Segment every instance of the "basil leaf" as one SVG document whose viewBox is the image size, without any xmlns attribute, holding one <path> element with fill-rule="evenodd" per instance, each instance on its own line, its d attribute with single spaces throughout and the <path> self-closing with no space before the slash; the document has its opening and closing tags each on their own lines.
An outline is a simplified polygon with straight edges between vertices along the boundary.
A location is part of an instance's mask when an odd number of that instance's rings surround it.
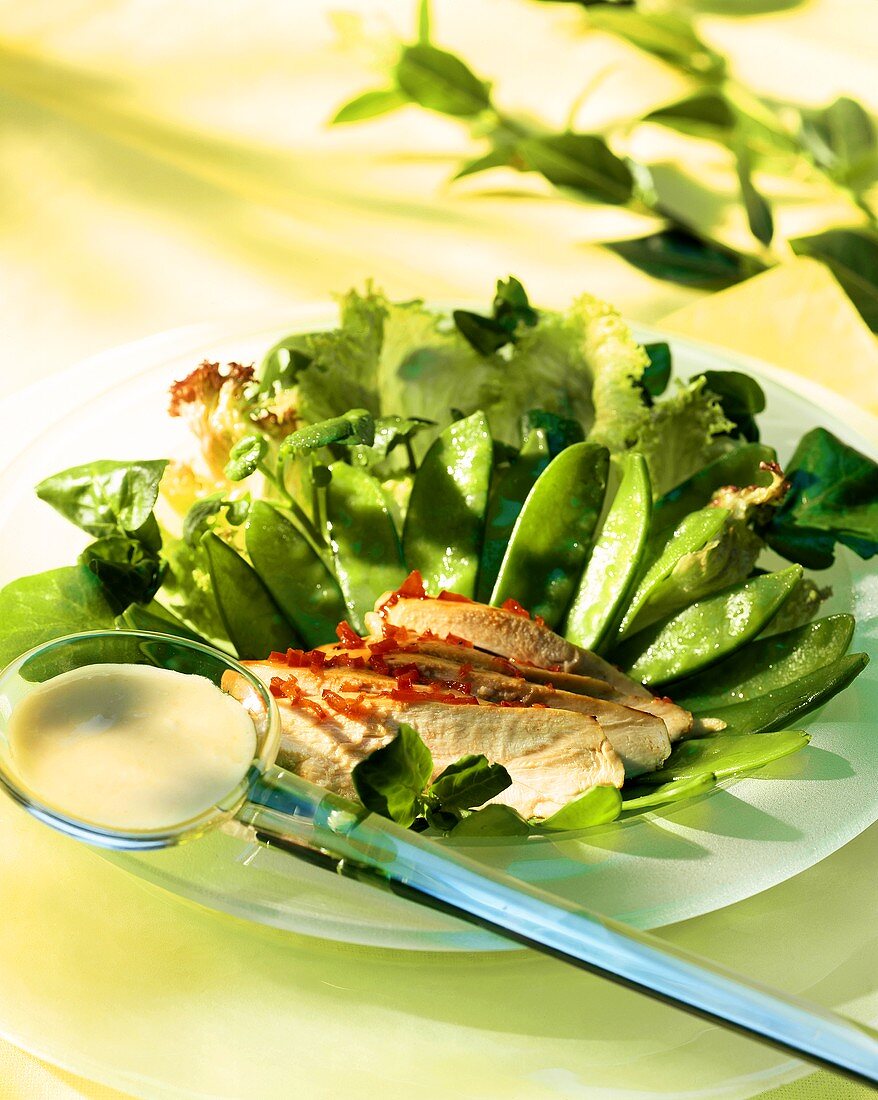
<svg viewBox="0 0 878 1100">
<path fill-rule="evenodd" d="M 168 460 L 150 460 L 127 462 L 100 460 L 65 470 L 42 481 L 36 487 L 37 496 L 56 509 L 59 513 L 95 538 L 102 538 L 118 534 L 135 534 L 148 523 L 158 495 L 159 484 Z"/>
<path fill-rule="evenodd" d="M 728 419 L 734 423 L 737 430 L 734 434 L 741 436 L 749 442 L 758 442 L 760 438 L 755 416 L 765 410 L 765 395 L 759 383 L 749 375 L 735 371 L 706 371 L 696 377 L 704 377 L 708 389 L 719 398 L 723 413 Z"/>
<path fill-rule="evenodd" d="M 453 830 L 454 838 L 513 836 L 527 836 L 533 831 L 528 823 L 511 807 L 500 804 L 494 804 L 475 811 L 463 819 Z"/>
<path fill-rule="evenodd" d="M 368 810 L 408 827 L 421 812 L 422 800 L 421 796 L 432 775 L 433 763 L 430 751 L 413 727 L 402 723 L 395 737 L 388 744 L 373 752 L 352 769 L 352 780 L 359 799 Z"/>
<path fill-rule="evenodd" d="M 480 806 L 509 787 L 512 781 L 506 769 L 501 764 L 489 763 L 484 754 L 464 756 L 454 764 L 448 766 L 428 788 L 427 796 L 437 799 L 442 811 L 469 809 Z"/>
<path fill-rule="evenodd" d="M 405 47 L 395 70 L 398 86 L 409 98 L 423 107 L 459 117 L 470 117 L 478 114 L 490 106 L 488 86 L 476 77 L 464 62 L 454 55 L 426 44 Z"/>
<path fill-rule="evenodd" d="M 801 139 L 818 164 L 829 171 L 838 180 L 847 181 L 852 172 L 874 153 L 878 144 L 878 136 L 871 118 L 861 105 L 852 99 L 842 96 L 825 108 L 816 110 L 801 109 L 802 122 Z"/>
<path fill-rule="evenodd" d="M 790 491 L 783 504 L 774 514 L 762 534 L 771 547 L 790 559 L 815 568 L 827 567 L 834 559 L 834 543 L 842 543 L 866 560 L 878 553 L 878 463 L 844 443 L 825 429 L 816 427 L 803 436 L 787 468 Z"/>
<path fill-rule="evenodd" d="M 721 289 L 763 270 L 765 265 L 756 260 L 714 243 L 709 243 L 686 230 L 677 227 L 639 239 L 611 242 L 605 246 L 629 263 L 655 278 L 670 280 L 678 284 L 709 289 Z"/>
<path fill-rule="evenodd" d="M 157 554 L 147 549 L 137 538 L 115 535 L 92 542 L 79 556 L 79 562 L 84 565 L 99 579 L 104 589 L 104 594 L 114 613 L 119 614 L 133 603 L 149 603 L 161 585 L 165 569 Z"/>
<path fill-rule="evenodd" d="M 451 179 L 458 180 L 476 174 L 494 167 L 508 166 L 511 162 L 513 149 L 499 146 L 485 155 L 466 161 Z"/>
<path fill-rule="evenodd" d="M 790 245 L 797 254 L 810 256 L 825 263 L 836 277 L 872 331 L 878 332 L 878 238 L 869 230 L 849 229 L 831 229 L 815 235 L 791 240 Z"/>
<path fill-rule="evenodd" d="M 224 469 L 225 476 L 230 480 L 235 482 L 243 480 L 250 476 L 255 472 L 267 453 L 268 449 L 268 441 L 260 434 L 252 434 L 243 437 L 232 447 L 229 453 L 229 460 Z"/>
<path fill-rule="evenodd" d="M 113 629 L 114 615 L 98 579 L 83 565 L 64 567 L 14 580 L 0 591 L 0 667 L 4 666 L 28 650 L 47 641 L 72 633 L 88 630 Z"/>
<path fill-rule="evenodd" d="M 347 102 L 338 110 L 331 120 L 331 125 L 336 125 L 370 119 L 393 111 L 409 102 L 408 96 L 399 88 L 387 88 L 368 91 Z"/>
<path fill-rule="evenodd" d="M 541 822 L 541 829 L 552 831 L 562 831 L 583 829 L 617 820 L 622 808 L 622 798 L 619 789 L 606 785 L 600 785 L 591 788 L 581 795 Z"/>
<path fill-rule="evenodd" d="M 594 199 L 613 204 L 624 204 L 632 198 L 634 178 L 627 164 L 611 151 L 603 139 L 595 135 L 570 133 L 523 139 L 518 149 L 528 166 L 539 172 L 555 185 L 571 187 Z"/>
</svg>

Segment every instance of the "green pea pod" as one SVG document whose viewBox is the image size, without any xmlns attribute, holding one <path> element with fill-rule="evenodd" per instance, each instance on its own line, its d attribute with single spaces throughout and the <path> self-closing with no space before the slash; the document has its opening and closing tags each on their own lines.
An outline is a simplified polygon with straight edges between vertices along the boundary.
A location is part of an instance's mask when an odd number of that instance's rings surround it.
<svg viewBox="0 0 878 1100">
<path fill-rule="evenodd" d="M 117 626 L 122 629 L 159 632 L 205 643 L 206 639 L 186 625 L 182 620 L 167 609 L 153 601 L 146 605 L 132 604 L 117 618 Z"/>
<path fill-rule="evenodd" d="M 546 431 L 535 427 L 528 434 L 518 455 L 509 466 L 495 472 L 492 480 L 486 516 L 484 541 L 481 558 L 477 591 L 478 600 L 486 603 L 489 599 L 513 528 L 527 496 L 538 477 L 549 463 L 551 455 Z"/>
<path fill-rule="evenodd" d="M 852 615 L 838 614 L 825 617 L 789 631 L 756 640 L 711 669 L 679 684 L 674 693 L 675 700 L 690 710 L 708 713 L 712 708 L 723 707 L 757 698 L 834 662 L 846 653 L 852 637 L 855 621 Z"/>
<path fill-rule="evenodd" d="M 669 536 L 661 549 L 656 549 L 651 563 L 637 585 L 622 619 L 618 632 L 618 639 L 622 639 L 650 624 L 646 619 L 651 600 L 661 595 L 663 586 L 681 559 L 700 550 L 720 533 L 729 514 L 725 508 L 703 508 L 685 517 Z"/>
<path fill-rule="evenodd" d="M 608 449 L 594 443 L 582 442 L 566 448 L 553 459 L 536 481 L 527 498 L 513 530 L 490 601 L 498 606 L 511 597 L 553 627 L 562 620 L 591 546 L 592 537 L 602 506 L 609 464 Z"/>
<path fill-rule="evenodd" d="M 647 542 L 652 506 L 651 484 L 645 459 L 639 453 L 628 453 L 620 457 L 621 481 L 581 578 L 567 617 L 565 637 L 576 645 L 593 650 L 598 649 L 603 639 L 611 633 L 620 615 L 620 611 L 637 575 Z"/>
<path fill-rule="evenodd" d="M 725 735 L 701 739 L 692 739 L 678 743 L 661 769 L 638 778 L 640 783 L 657 784 L 691 779 L 708 774 L 721 778 L 753 770 L 805 747 L 810 740 L 806 732 L 795 730 L 786 730 L 758 735 Z"/>
<path fill-rule="evenodd" d="M 272 651 L 283 651 L 287 648 L 300 646 L 301 642 L 292 625 L 287 621 L 256 572 L 243 557 L 212 532 L 207 532 L 202 539 L 208 562 L 212 587 L 220 615 L 229 637 L 239 657 L 243 659 L 265 658 Z"/>
<path fill-rule="evenodd" d="M 618 818 L 622 808 L 622 798 L 618 789 L 612 786 L 600 785 L 591 788 L 567 804 L 540 823 L 540 828 L 550 832 L 582 829 L 611 822 Z"/>
<path fill-rule="evenodd" d="M 441 433 L 428 450 L 416 474 L 406 515 L 403 538 L 404 556 L 409 568 L 420 570 L 427 590 L 435 594 L 443 588 L 468 597 L 474 596 L 493 459 L 493 446 L 486 416 L 481 411 L 453 423 Z"/>
<path fill-rule="evenodd" d="M 795 565 L 780 571 L 759 576 L 694 603 L 666 620 L 637 633 L 617 650 L 615 658 L 630 675 L 648 685 L 657 686 L 692 674 L 727 657 L 761 632 L 789 596 L 802 574 L 801 566 Z"/>
<path fill-rule="evenodd" d="M 655 503 L 653 525 L 655 531 L 669 530 L 678 525 L 684 517 L 708 504 L 714 492 L 721 487 L 730 485 L 745 486 L 755 484 L 769 484 L 768 475 L 760 470 L 760 462 L 775 462 L 777 456 L 773 448 L 757 443 L 748 443 L 738 447 L 710 463 L 686 480 L 669 491 Z"/>
<path fill-rule="evenodd" d="M 711 772 L 704 772 L 687 779 L 673 780 L 652 788 L 626 784 L 623 793 L 622 812 L 642 812 L 701 795 L 713 789 L 716 784 L 716 776 Z M 628 796 L 624 797 L 627 790 Z"/>
<path fill-rule="evenodd" d="M 783 727 L 790 721 L 801 717 L 822 705 L 850 684 L 869 662 L 865 653 L 855 653 L 840 658 L 825 666 L 779 686 L 757 697 L 724 707 L 711 709 L 709 714 L 726 722 L 728 727 L 722 733 L 758 733 Z"/>
<path fill-rule="evenodd" d="M 255 501 L 251 508 L 246 529 L 246 546 L 251 562 L 277 604 L 298 630 L 307 646 L 314 647 L 335 640 L 335 627 L 347 614 L 344 598 L 337 582 L 323 560 L 296 526 L 276 509 L 264 501 Z"/>
<path fill-rule="evenodd" d="M 358 631 L 364 631 L 364 616 L 383 592 L 398 587 L 405 574 L 399 539 L 378 482 L 363 469 L 338 462 L 331 466 L 332 478 L 327 490 L 327 516 L 331 548 L 334 556 L 336 577 L 340 586 L 351 622 Z"/>
</svg>

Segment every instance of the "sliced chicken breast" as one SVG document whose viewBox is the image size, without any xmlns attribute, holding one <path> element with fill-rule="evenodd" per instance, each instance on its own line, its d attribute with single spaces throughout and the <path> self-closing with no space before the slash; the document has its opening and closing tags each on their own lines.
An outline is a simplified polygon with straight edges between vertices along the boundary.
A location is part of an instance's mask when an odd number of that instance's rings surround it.
<svg viewBox="0 0 878 1100">
<path fill-rule="evenodd" d="M 390 741 L 403 721 L 412 725 L 430 748 L 437 773 L 467 753 L 480 752 L 508 769 L 513 784 L 493 801 L 511 806 L 525 817 L 546 817 L 594 785 L 605 784 L 621 787 L 624 779 L 624 765 L 594 718 L 585 714 L 542 707 L 502 707 L 481 703 L 458 705 L 435 701 L 435 694 L 425 687 L 423 700 L 399 701 L 380 694 L 336 693 L 351 710 L 347 713 L 332 708 L 322 694 L 312 695 L 319 674 L 313 671 L 255 662 L 248 665 L 255 674 L 269 683 L 278 676 L 291 678 L 311 702 L 324 709 L 323 716 L 281 696 L 277 699 L 282 721 L 282 741 L 279 762 L 305 778 L 349 797 L 355 797 L 350 771 L 360 760 Z M 226 688 L 234 691 L 233 679 Z"/>
<path fill-rule="evenodd" d="M 619 690 L 632 695 L 649 696 L 647 690 L 602 658 L 569 642 L 539 622 L 514 612 L 469 601 L 429 598 L 417 599 L 404 598 L 383 605 L 380 599 L 376 605 L 376 611 L 365 616 L 367 627 L 375 635 L 381 635 L 383 621 L 421 633 L 430 631 L 442 638 L 453 635 L 467 639 L 476 647 L 515 661 L 603 679 Z"/>
</svg>

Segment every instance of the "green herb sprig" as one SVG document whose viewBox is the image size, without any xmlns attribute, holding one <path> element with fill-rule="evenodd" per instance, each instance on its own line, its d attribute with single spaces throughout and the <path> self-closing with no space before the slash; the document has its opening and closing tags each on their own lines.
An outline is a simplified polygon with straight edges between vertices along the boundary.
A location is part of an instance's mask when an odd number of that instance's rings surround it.
<svg viewBox="0 0 878 1100">
<path fill-rule="evenodd" d="M 878 220 L 871 191 L 878 182 L 878 130 L 863 106 L 845 96 L 822 108 L 807 108 L 758 96 L 732 75 L 727 59 L 707 44 L 682 13 L 642 11 L 631 3 L 584 3 L 590 28 L 615 35 L 684 74 L 693 88 L 678 100 L 623 121 L 603 133 L 580 133 L 570 126 L 559 133 L 502 112 L 493 100 L 491 86 L 462 58 L 433 44 L 428 0 L 420 0 L 417 42 L 402 45 L 385 87 L 362 93 L 335 113 L 333 124 L 363 121 L 412 104 L 464 121 L 487 148 L 458 167 L 455 180 L 499 166 L 540 174 L 553 185 L 579 198 L 621 206 L 662 219 L 661 228 L 639 239 L 606 242 L 616 254 L 653 277 L 704 289 L 721 289 L 766 269 L 793 253 L 814 257 L 828 266 L 873 331 L 878 331 Z M 630 129 L 642 121 L 692 135 L 729 151 L 734 159 L 739 196 L 753 240 L 751 249 L 732 247 L 687 212 L 671 208 L 665 183 L 654 177 L 648 166 L 623 151 Z M 850 221 L 808 236 L 779 240 L 770 203 L 759 190 L 752 172 L 769 161 L 784 172 L 806 171 L 816 186 L 832 188 L 854 204 Z M 457 323 L 479 350 L 507 342 L 495 318 Z"/>
</svg>

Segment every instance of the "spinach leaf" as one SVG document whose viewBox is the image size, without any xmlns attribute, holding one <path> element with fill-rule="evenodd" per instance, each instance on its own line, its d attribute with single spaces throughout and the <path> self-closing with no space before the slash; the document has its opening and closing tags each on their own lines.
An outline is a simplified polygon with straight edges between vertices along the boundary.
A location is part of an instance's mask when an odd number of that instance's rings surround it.
<svg viewBox="0 0 878 1100">
<path fill-rule="evenodd" d="M 0 591 L 0 668 L 28 650 L 42 643 L 68 634 L 86 630 L 113 629 L 114 615 L 99 581 L 89 569 L 79 564 L 13 580 Z"/>
<path fill-rule="evenodd" d="M 500 764 L 491 764 L 483 754 L 464 756 L 444 770 L 427 790 L 427 799 L 436 799 L 444 811 L 460 810 L 482 805 L 509 787 L 512 781 L 506 769 Z"/>
<path fill-rule="evenodd" d="M 359 799 L 368 810 L 379 814 L 407 827 L 421 814 L 422 804 L 421 794 L 432 776 L 433 762 L 430 751 L 413 727 L 401 723 L 398 733 L 388 744 L 373 752 L 352 769 L 352 780 Z"/>
<path fill-rule="evenodd" d="M 666 389 L 671 376 L 672 364 L 672 358 L 669 344 L 661 341 L 644 345 L 649 361 L 638 382 L 643 391 L 648 405 L 652 403 L 651 399 L 660 396 Z"/>
<path fill-rule="evenodd" d="M 765 410 L 765 395 L 759 383 L 749 375 L 735 371 L 716 371 L 708 370 L 697 376 L 706 380 L 707 389 L 719 398 L 720 405 L 726 418 L 733 423 L 734 429 L 730 434 L 742 437 L 749 442 L 758 442 L 760 438 L 755 416 Z"/>
<path fill-rule="evenodd" d="M 78 560 L 96 576 L 103 586 L 105 596 L 115 614 L 119 614 L 133 603 L 149 603 L 161 585 L 165 570 L 158 554 L 146 547 L 136 538 L 123 535 L 114 535 L 97 540 L 89 545 L 80 555 Z"/>
<path fill-rule="evenodd" d="M 826 429 L 817 427 L 805 434 L 800 441 L 787 469 L 790 491 L 782 506 L 775 512 L 762 534 L 771 547 L 789 559 L 813 568 L 823 568 L 833 564 L 835 543 L 847 546 L 865 560 L 878 553 L 878 463 L 844 443 Z"/>
<path fill-rule="evenodd" d="M 119 534 L 136 534 L 147 526 L 158 495 L 159 484 L 168 460 L 149 460 L 130 462 L 101 460 L 68 469 L 45 479 L 36 486 L 37 496 L 54 507 L 63 516 L 97 539 Z"/>
<path fill-rule="evenodd" d="M 768 246 L 771 242 L 774 232 L 773 218 L 769 204 L 753 183 L 750 156 L 746 145 L 742 143 L 737 152 L 736 167 L 742 199 L 751 233 L 763 245 Z"/>
</svg>

